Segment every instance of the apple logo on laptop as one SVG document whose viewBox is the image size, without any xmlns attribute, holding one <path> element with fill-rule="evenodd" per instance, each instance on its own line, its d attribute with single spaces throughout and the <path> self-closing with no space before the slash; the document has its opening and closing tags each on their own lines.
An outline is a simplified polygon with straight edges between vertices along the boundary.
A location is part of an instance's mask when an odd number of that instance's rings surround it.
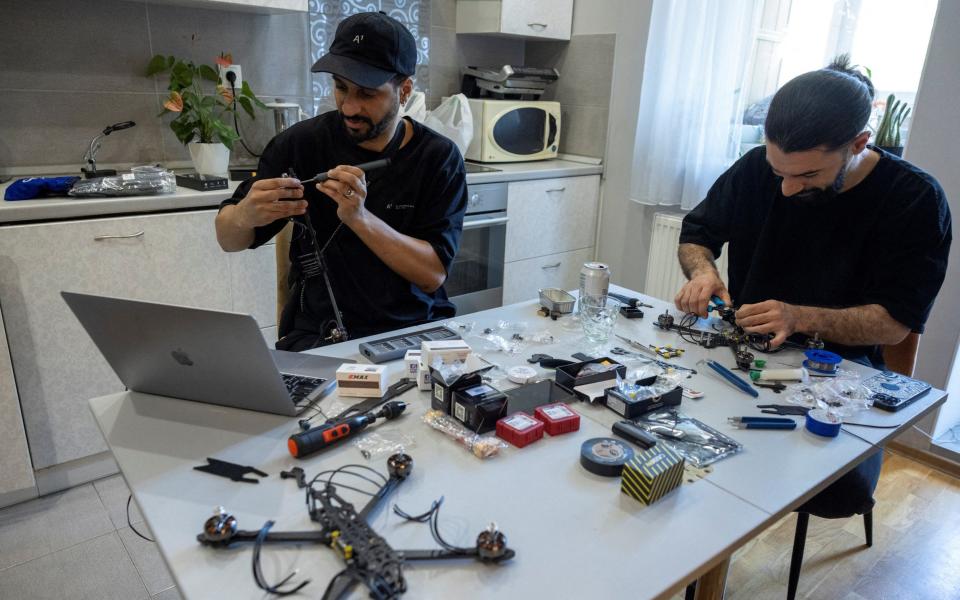
<svg viewBox="0 0 960 600">
<path fill-rule="evenodd" d="M 179 348 L 171 352 L 171 355 L 176 362 L 182 365 L 187 366 L 193 366 L 194 364 L 190 358 L 187 353 L 186 353 Z"/>
</svg>

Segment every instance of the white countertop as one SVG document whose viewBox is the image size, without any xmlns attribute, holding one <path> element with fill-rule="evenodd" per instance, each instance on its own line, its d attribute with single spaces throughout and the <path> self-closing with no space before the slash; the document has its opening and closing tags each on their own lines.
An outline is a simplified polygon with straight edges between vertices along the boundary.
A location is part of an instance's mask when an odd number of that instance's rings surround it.
<svg viewBox="0 0 960 600">
<path fill-rule="evenodd" d="M 0 199 L 0 224 L 33 221 L 61 220 L 96 216 L 129 214 L 217 207 L 222 201 L 230 196 L 240 182 L 230 181 L 228 189 L 204 192 L 181 187 L 173 194 L 108 198 L 78 198 L 58 197 L 30 200 L 6 201 Z M 475 184 L 602 174 L 602 166 L 595 163 L 556 159 L 552 160 L 517 163 L 489 164 L 483 165 L 500 170 L 496 172 L 475 173 L 467 175 L 467 184 Z M 1 198 L 12 182 L 0 185 Z"/>
</svg>

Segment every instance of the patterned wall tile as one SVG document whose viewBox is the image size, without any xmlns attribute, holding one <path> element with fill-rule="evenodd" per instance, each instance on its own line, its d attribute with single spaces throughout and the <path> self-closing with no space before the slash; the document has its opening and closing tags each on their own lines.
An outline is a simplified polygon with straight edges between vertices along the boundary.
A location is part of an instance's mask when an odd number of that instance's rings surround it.
<svg viewBox="0 0 960 600">
<path fill-rule="evenodd" d="M 381 11 L 401 22 L 409 29 L 416 39 L 418 52 L 417 63 L 418 67 L 415 79 L 415 88 L 428 94 L 429 88 L 429 70 L 423 67 L 429 66 L 430 50 L 430 0 L 309 0 L 311 58 L 314 62 L 327 51 L 334 38 L 337 26 L 342 19 L 361 12 Z M 314 114 L 328 110 L 333 106 L 332 80 L 328 74 L 312 74 L 311 81 Z"/>
</svg>

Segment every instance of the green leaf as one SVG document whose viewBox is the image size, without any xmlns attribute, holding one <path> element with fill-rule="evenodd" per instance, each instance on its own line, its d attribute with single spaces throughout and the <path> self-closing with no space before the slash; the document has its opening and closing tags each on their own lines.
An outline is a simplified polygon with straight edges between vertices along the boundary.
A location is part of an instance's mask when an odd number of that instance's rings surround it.
<svg viewBox="0 0 960 600">
<path fill-rule="evenodd" d="M 247 96 L 242 96 L 237 99 L 244 110 L 251 118 L 255 118 L 252 102 Z"/>
<path fill-rule="evenodd" d="M 157 54 L 149 61 L 147 69 L 146 76 L 149 77 L 167 70 L 167 58 L 161 55 Z"/>
<path fill-rule="evenodd" d="M 259 100 L 253 92 L 249 85 L 247 81 L 243 81 L 241 91 L 241 95 L 248 98 L 254 102 L 258 107 L 262 109 L 267 109 L 266 105 Z"/>
<path fill-rule="evenodd" d="M 198 67 L 200 77 L 208 81 L 215 82 L 219 82 L 219 77 L 217 72 L 211 67 L 209 65 L 203 64 Z"/>
<path fill-rule="evenodd" d="M 177 62 L 173 67 L 171 73 L 171 82 L 176 81 L 182 88 L 190 86 L 192 84 L 194 76 L 193 70 L 190 65 L 188 65 L 182 62 Z"/>
</svg>

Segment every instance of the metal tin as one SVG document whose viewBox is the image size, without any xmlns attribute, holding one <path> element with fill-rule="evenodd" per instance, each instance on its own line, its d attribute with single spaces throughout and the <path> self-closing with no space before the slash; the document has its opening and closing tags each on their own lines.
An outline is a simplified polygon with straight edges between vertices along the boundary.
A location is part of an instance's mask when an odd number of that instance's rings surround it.
<svg viewBox="0 0 960 600">
<path fill-rule="evenodd" d="M 584 264 L 580 272 L 579 287 L 579 295 L 580 299 L 591 298 L 601 301 L 605 300 L 608 294 L 610 278 L 610 270 L 609 266 L 603 263 L 595 262 L 589 262 Z"/>
</svg>

